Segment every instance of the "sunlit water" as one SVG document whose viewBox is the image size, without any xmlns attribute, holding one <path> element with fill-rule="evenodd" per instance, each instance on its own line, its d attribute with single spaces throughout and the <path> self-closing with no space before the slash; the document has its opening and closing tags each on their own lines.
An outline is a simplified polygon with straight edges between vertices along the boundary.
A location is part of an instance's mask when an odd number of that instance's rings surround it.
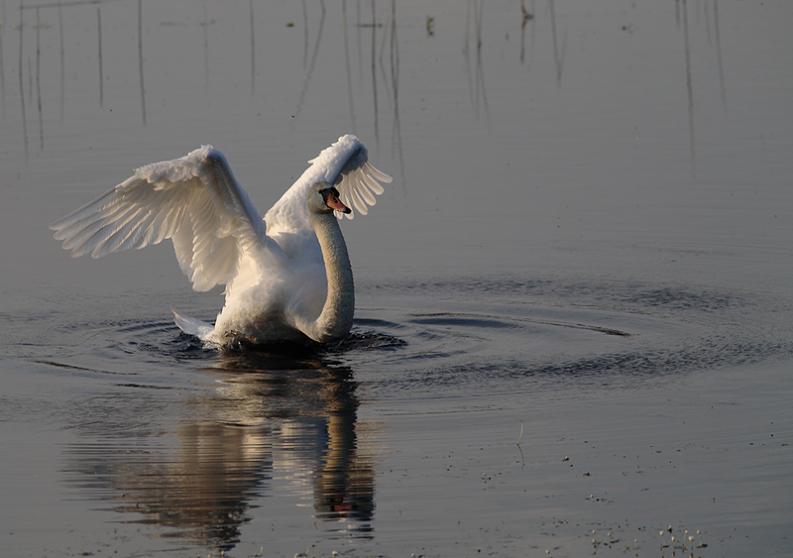
<svg viewBox="0 0 793 558">
<path fill-rule="evenodd" d="M 1 539 L 10 556 L 69 555 L 311 555 L 546 556 L 614 555 L 787 556 L 793 549 L 792 451 L 793 222 L 790 36 L 791 7 L 780 1 L 757 6 L 728 0 L 632 2 L 523 1 L 473 2 L 346 1 L 225 3 L 171 1 L 42 6 L 24 2 L 19 73 L 19 4 L 3 2 L 0 248 L 2 347 L 0 366 L 0 502 Z M 306 160 L 347 130 L 362 136 L 376 164 L 397 178 L 369 216 L 343 224 L 358 284 L 355 327 L 349 339 L 332 347 L 243 347 L 220 355 L 181 333 L 170 321 L 170 307 L 212 321 L 223 297 L 191 294 L 168 246 L 94 260 L 71 260 L 49 236 L 46 224 L 124 179 L 137 165 L 179 155 L 207 141 L 223 150 L 259 208 L 264 211 L 303 169 Z"/>
</svg>

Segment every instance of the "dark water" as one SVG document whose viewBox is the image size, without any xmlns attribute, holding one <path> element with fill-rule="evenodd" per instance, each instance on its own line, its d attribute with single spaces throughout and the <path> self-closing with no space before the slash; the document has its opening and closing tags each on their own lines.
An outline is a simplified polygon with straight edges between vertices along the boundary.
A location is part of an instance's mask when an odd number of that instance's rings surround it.
<svg viewBox="0 0 793 558">
<path fill-rule="evenodd" d="M 29 547 L 57 553 L 182 551 L 189 556 L 201 548 L 241 555 L 344 551 L 364 554 L 408 548 L 445 555 L 486 543 L 495 554 L 519 552 L 531 541 L 558 537 L 573 556 L 588 546 L 594 528 L 645 552 L 655 552 L 656 526 L 706 530 L 708 545 L 728 544 L 708 501 L 734 495 L 733 481 L 692 485 L 674 469 L 709 475 L 707 461 L 730 455 L 738 482 L 747 481 L 740 470 L 760 468 L 772 486 L 789 486 L 788 364 L 793 353 L 790 311 L 771 298 L 750 293 L 628 283 L 588 283 L 514 277 L 364 282 L 354 332 L 347 341 L 313 352 L 285 346 L 216 353 L 183 334 L 157 311 L 140 306 L 167 307 L 171 294 L 138 293 L 58 304 L 54 311 L 14 318 L 6 363 L 2 421 L 12 458 L 6 458 L 5 478 L 26 478 L 25 470 L 35 472 L 33 493 L 58 500 L 39 509 L 26 487 L 9 484 L 7 493 L 19 502 L 8 538 L 23 556 Z M 763 514 L 751 503 L 762 490 L 736 508 L 738 530 L 765 548 L 785 548 L 786 495 L 763 495 L 778 507 Z M 771 370 L 775 383 L 755 409 L 732 386 L 727 397 L 712 383 L 759 374 L 765 380 Z M 419 518 L 431 510 L 470 527 L 439 524 L 416 541 Z M 621 508 L 655 485 L 650 501 L 655 509 L 634 516 Z M 561 480 L 551 464 L 565 473 L 573 451 L 587 468 Z M 737 432 L 710 423 L 724 411 L 741 425 Z M 767 443 L 761 463 L 737 450 Z M 37 523 L 55 531 L 32 544 L 30 528 Z M 687 496 L 667 499 L 667 482 L 679 483 Z M 470 510 L 453 503 L 462 493 L 471 490 Z M 581 516 L 580 504 L 592 501 L 604 506 Z M 522 529 L 558 520 L 535 534 Z M 609 475 L 636 475 L 612 485 Z M 679 465 L 657 457 L 671 451 Z M 573 498 L 574 506 L 548 500 Z M 481 516 L 472 509 L 498 507 Z M 734 405 L 751 411 L 736 417 Z M 472 539 L 458 549 L 463 532 Z M 633 485 L 621 499 L 612 494 Z"/>
<path fill-rule="evenodd" d="M 793 360 L 793 189 L 790 41 L 788 3 L 703 0 L 656 2 L 488 1 L 191 2 L 187 1 L 36 5 L 19 4 L 1 3 L 2 117 L 0 131 L 0 344 L 0 541 L 7 556 L 307 555 L 398 556 L 670 556 L 786 556 L 793 552 L 793 427 L 791 367 Z M 217 353 L 180 333 L 170 320 L 170 307 L 212 321 L 223 295 L 190 293 L 168 246 L 96 260 L 71 260 L 49 236 L 48 223 L 127 177 L 133 168 L 212 142 L 224 151 L 260 210 L 268 208 L 318 151 L 347 130 L 362 136 L 375 163 L 397 179 L 368 217 L 343 224 L 358 284 L 356 322 L 349 340 L 324 348 L 269 347 Z"/>
</svg>

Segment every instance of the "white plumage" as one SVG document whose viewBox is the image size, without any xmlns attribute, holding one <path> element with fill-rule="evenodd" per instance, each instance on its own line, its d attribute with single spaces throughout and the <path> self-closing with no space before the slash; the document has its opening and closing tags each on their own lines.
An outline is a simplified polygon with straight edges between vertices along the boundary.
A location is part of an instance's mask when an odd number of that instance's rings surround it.
<svg viewBox="0 0 793 558">
<path fill-rule="evenodd" d="M 178 263 L 196 291 L 206 291 L 220 284 L 226 284 L 226 302 L 214 326 L 174 313 L 177 325 L 184 331 L 221 346 L 239 335 L 259 343 L 306 336 L 322 342 L 338 338 L 343 327 L 337 322 L 351 322 L 351 301 L 352 278 L 343 238 L 335 218 L 329 220 L 330 209 L 318 206 L 318 191 L 335 185 L 340 201 L 352 211 L 345 216 L 352 219 L 356 213 L 366 214 L 383 190 L 381 183 L 389 183 L 392 179 L 369 163 L 365 146 L 355 136 L 345 135 L 318 155 L 299 179 L 288 189 L 262 219 L 243 188 L 238 184 L 224 155 L 210 146 L 203 146 L 178 159 L 142 166 L 135 174 L 104 195 L 51 225 L 55 236 L 74 257 L 88 254 L 96 258 L 115 252 L 157 244 L 169 238 L 173 243 Z"/>
</svg>

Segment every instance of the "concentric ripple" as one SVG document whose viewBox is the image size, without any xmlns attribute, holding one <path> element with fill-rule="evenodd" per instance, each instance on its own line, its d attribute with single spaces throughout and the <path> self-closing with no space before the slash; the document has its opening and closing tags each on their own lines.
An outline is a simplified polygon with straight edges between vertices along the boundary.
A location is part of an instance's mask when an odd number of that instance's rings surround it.
<svg viewBox="0 0 793 558">
<path fill-rule="evenodd" d="M 345 341 L 327 346 L 242 346 L 221 353 L 182 333 L 166 316 L 169 296 L 128 295 L 122 300 L 76 300 L 59 313 L 43 312 L 18 321 L 7 351 L 27 366 L 26 378 L 60 385 L 66 390 L 42 401 L 35 391 L 3 404 L 18 421 L 25 412 L 45 416 L 74 436 L 64 449 L 63 479 L 77 497 L 96 502 L 119 520 L 153 528 L 157 537 L 174 537 L 198 546 L 229 550 L 240 540 L 243 525 L 257 517 L 252 511 L 267 496 L 282 513 L 304 514 L 306 507 L 330 538 L 372 537 L 379 422 L 358 411 L 366 404 L 405 413 L 500 405 L 533 392 L 607 386 L 620 388 L 680 375 L 793 355 L 790 306 L 752 294 L 665 285 L 556 281 L 513 278 L 464 279 L 369 283 L 361 288 L 354 329 Z M 214 312 L 200 309 L 194 314 L 207 320 Z"/>
<path fill-rule="evenodd" d="M 387 398 L 390 391 L 430 390 L 439 385 L 469 389 L 481 385 L 509 390 L 535 388 L 532 381 L 555 382 L 587 381 L 608 376 L 617 384 L 638 379 L 743 364 L 793 354 L 790 307 L 755 295 L 700 288 L 622 283 L 571 282 L 512 278 L 476 278 L 374 283 L 364 286 L 352 334 L 346 340 L 326 347 L 302 346 L 237 347 L 238 352 L 256 352 L 260 359 L 280 360 L 280 368 L 300 367 L 306 357 L 331 364 L 344 364 L 365 380 L 365 391 Z M 130 310 L 130 317 L 115 321 L 73 320 L 60 316 L 59 344 L 24 344 L 24 352 L 35 362 L 69 373 L 143 376 L 139 385 L 162 385 L 161 368 L 192 369 L 213 366 L 219 355 L 192 337 L 182 334 L 169 319 L 137 317 Z"/>
</svg>

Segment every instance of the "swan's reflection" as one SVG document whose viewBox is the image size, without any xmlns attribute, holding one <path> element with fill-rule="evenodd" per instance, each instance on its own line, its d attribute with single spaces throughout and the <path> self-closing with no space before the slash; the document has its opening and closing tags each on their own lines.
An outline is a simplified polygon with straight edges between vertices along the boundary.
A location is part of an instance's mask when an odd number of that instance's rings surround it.
<svg viewBox="0 0 793 558">
<path fill-rule="evenodd" d="M 274 477 L 288 479 L 297 486 L 306 486 L 309 479 L 312 485 L 314 509 L 317 517 L 330 520 L 343 519 L 356 531 L 370 531 L 373 511 L 374 474 L 370 455 L 359 450 L 357 440 L 357 409 L 359 404 L 355 394 L 357 386 L 349 367 L 330 366 L 319 361 L 302 362 L 300 369 L 294 370 L 295 361 L 268 357 L 266 370 L 261 369 L 261 356 L 254 353 L 243 353 L 235 355 L 224 355 L 219 369 L 231 374 L 222 380 L 224 401 L 234 400 L 241 405 L 254 405 L 239 413 L 239 409 L 225 409 L 230 421 L 246 420 L 258 424 L 267 423 L 276 417 L 280 425 L 272 434 L 278 441 L 278 447 L 274 448 Z"/>
<path fill-rule="evenodd" d="M 180 422 L 159 435 L 137 439 L 103 439 L 101 443 L 77 444 L 70 451 L 77 459 L 80 488 L 107 492 L 99 498 L 112 501 L 114 511 L 138 513 L 127 520 L 167 527 L 161 535 L 174 536 L 217 549 L 227 550 L 239 542 L 241 525 L 251 519 L 253 506 L 268 509 L 282 504 L 266 500 L 273 492 L 292 494 L 289 504 L 294 507 L 295 496 L 313 509 L 315 518 L 328 521 L 326 527 L 368 537 L 374 508 L 374 472 L 370 455 L 358 448 L 356 383 L 349 368 L 335 366 L 316 360 L 297 360 L 258 353 L 220 356 L 208 371 L 217 382 L 214 390 L 180 401 Z"/>
</svg>

